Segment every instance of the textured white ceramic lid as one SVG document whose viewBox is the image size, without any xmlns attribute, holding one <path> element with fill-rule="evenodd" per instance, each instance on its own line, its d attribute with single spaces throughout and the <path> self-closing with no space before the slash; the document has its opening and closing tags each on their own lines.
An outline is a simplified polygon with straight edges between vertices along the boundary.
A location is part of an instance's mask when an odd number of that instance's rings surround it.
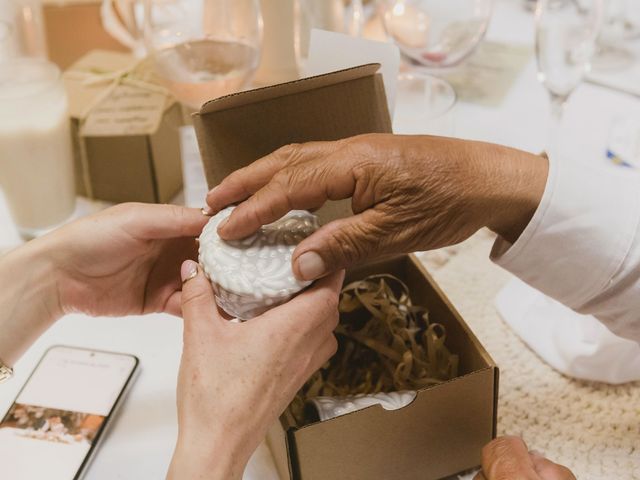
<svg viewBox="0 0 640 480">
<path fill-rule="evenodd" d="M 217 228 L 221 221 L 229 216 L 234 207 L 228 207 L 211 218 L 203 230 L 200 238 L 199 261 L 208 277 L 216 284 L 231 293 L 256 299 L 277 299 L 295 294 L 310 284 L 296 279 L 292 271 L 291 260 L 293 252 L 298 244 L 318 228 L 317 217 L 307 211 L 293 210 L 278 221 L 264 226 L 255 234 L 242 240 L 226 241 L 220 238 L 217 232 Z"/>
</svg>

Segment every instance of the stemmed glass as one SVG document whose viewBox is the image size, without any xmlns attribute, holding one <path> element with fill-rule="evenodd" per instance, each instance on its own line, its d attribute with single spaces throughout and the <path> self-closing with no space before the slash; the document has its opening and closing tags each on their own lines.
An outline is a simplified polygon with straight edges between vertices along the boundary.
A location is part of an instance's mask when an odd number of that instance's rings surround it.
<svg viewBox="0 0 640 480">
<path fill-rule="evenodd" d="M 453 135 L 453 111 L 456 101 L 455 89 L 444 79 L 438 78 L 438 74 L 445 73 L 460 64 L 474 52 L 484 37 L 492 15 L 493 0 L 384 0 L 381 5 L 383 22 L 387 34 L 399 48 L 405 61 L 404 69 L 410 71 L 401 73 L 398 79 L 398 107 L 394 119 L 394 130 L 398 133 L 420 133 Z"/>
<path fill-rule="evenodd" d="M 550 153 L 556 153 L 559 132 L 562 122 L 565 104 L 572 93 L 582 80 L 590 67 L 590 62 L 596 47 L 596 41 L 602 21 L 604 4 L 603 0 L 538 0 L 536 11 L 536 54 L 538 69 L 538 78 L 550 94 L 552 115 L 550 141 Z"/>
<path fill-rule="evenodd" d="M 386 32 L 398 46 L 408 63 L 415 68 L 435 70 L 456 66 L 474 52 L 486 33 L 492 13 L 493 0 L 384 0 L 383 5 L 383 19 Z"/>
<path fill-rule="evenodd" d="M 592 62 L 594 70 L 615 70 L 627 68 L 634 60 L 634 54 L 628 46 L 640 33 L 637 16 L 638 10 L 636 0 L 608 0 L 604 8 L 603 23 L 597 41 L 595 56 Z M 632 15 L 636 12 L 636 18 Z"/>
<path fill-rule="evenodd" d="M 153 62 L 156 71 L 164 84 L 180 102 L 193 109 L 198 109 L 207 100 L 241 90 L 249 84 L 259 64 L 262 39 L 262 21 L 259 0 L 146 0 L 144 18 L 144 40 Z"/>
</svg>

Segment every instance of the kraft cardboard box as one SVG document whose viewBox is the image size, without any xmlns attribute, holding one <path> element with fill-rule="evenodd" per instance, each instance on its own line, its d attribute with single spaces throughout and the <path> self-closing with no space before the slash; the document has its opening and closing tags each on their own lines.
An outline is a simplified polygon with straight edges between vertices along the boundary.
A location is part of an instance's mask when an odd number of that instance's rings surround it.
<svg viewBox="0 0 640 480">
<path fill-rule="evenodd" d="M 459 376 L 449 381 L 418 391 L 416 398 L 411 404 L 399 410 L 387 411 L 378 405 L 326 421 L 298 427 L 291 418 L 284 415 L 279 425 L 272 428 L 268 438 L 281 478 L 312 480 L 328 479 L 371 480 L 434 480 L 449 476 L 479 465 L 482 447 L 495 436 L 498 372 L 491 358 L 417 258 L 412 255 L 401 255 L 394 258 L 352 269 L 347 274 L 346 283 L 374 274 L 391 274 L 400 278 L 407 284 L 414 304 L 428 306 L 430 319 L 435 319 L 446 328 L 448 349 L 460 356 Z"/>
<path fill-rule="evenodd" d="M 430 315 L 446 327 L 448 348 L 460 356 L 459 376 L 447 382 L 420 390 L 411 405 L 390 412 L 375 406 L 327 421 L 298 426 L 286 412 L 271 430 L 268 438 L 281 478 L 299 480 L 425 480 L 442 478 L 479 465 L 482 446 L 495 437 L 498 382 L 498 370 L 491 358 L 425 269 L 413 255 L 401 255 L 381 262 L 366 265 L 348 271 L 347 282 L 376 273 L 389 273 L 397 276 L 409 286 L 414 304 L 427 305 Z M 371 64 L 274 86 L 231 95 L 210 101 L 193 118 L 209 186 L 213 187 L 231 172 L 246 165 L 286 144 L 318 140 L 334 140 L 364 133 L 388 133 L 392 129 L 381 76 L 377 72 L 379 65 Z M 326 204 L 318 213 L 324 222 L 350 213 L 349 201 Z"/>
<path fill-rule="evenodd" d="M 206 103 L 193 118 L 195 128 L 209 186 L 216 185 L 231 172 L 246 165 L 284 145 L 315 140 L 336 140 L 364 133 L 383 133 L 392 131 L 382 78 L 376 75 L 379 65 L 371 64 L 355 68 L 225 96 Z M 321 221 L 348 215 L 350 211 L 349 201 L 330 203 L 318 211 Z"/>
<path fill-rule="evenodd" d="M 180 154 L 179 129 L 182 124 L 182 113 L 180 105 L 157 85 L 146 63 L 141 63 L 131 55 L 117 52 L 94 50 L 77 61 L 64 73 L 63 78 L 68 97 L 73 139 L 77 191 L 80 195 L 116 203 L 132 201 L 152 203 L 167 203 L 182 189 L 182 174 Z"/>
</svg>

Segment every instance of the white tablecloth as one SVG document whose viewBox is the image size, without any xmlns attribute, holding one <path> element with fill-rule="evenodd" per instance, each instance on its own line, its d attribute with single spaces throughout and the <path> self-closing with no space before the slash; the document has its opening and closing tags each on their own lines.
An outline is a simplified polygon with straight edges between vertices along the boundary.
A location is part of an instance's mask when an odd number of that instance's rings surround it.
<svg viewBox="0 0 640 480">
<path fill-rule="evenodd" d="M 157 314 L 142 317 L 91 319 L 81 315 L 72 315 L 62 320 L 43 336 L 16 365 L 16 378 L 0 388 L 0 412 L 7 409 L 24 381 L 45 349 L 52 344 L 66 344 L 135 353 L 140 358 L 142 372 L 111 431 L 87 475 L 87 480 L 134 480 L 163 478 L 173 449 L 176 436 L 175 385 L 181 346 L 181 321 L 168 315 Z M 549 107 L 546 92 L 537 82 L 533 57 L 500 108 L 490 108 L 469 104 L 458 104 L 456 114 L 456 136 L 496 142 L 535 152 L 543 151 L 546 144 Z M 571 148 L 571 153 L 585 162 L 604 162 L 603 154 L 610 122 L 617 115 L 631 113 L 640 114 L 640 102 L 632 97 L 587 84 L 578 87 L 567 108 L 564 145 Z M 489 39 L 533 45 L 533 17 L 521 8 L 521 2 L 514 0 L 498 0 L 489 33 Z M 20 240 L 11 221 L 4 202 L 0 197 L 0 250 L 18 245 Z M 249 480 L 270 480 L 268 451 L 260 450 L 244 476 Z"/>
</svg>

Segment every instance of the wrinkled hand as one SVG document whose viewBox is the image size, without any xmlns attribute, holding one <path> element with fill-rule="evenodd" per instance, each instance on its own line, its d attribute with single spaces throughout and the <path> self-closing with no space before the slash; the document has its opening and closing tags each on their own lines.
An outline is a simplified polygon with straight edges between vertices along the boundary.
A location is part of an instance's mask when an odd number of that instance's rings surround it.
<svg viewBox="0 0 640 480">
<path fill-rule="evenodd" d="M 316 209 L 329 200 L 351 198 L 354 216 L 329 223 L 299 245 L 293 255 L 293 269 L 298 279 L 315 279 L 329 272 L 386 254 L 432 249 L 460 242 L 486 225 L 510 241 L 515 240 L 533 215 L 543 193 L 547 174 L 547 162 L 544 158 L 496 145 L 438 137 L 370 134 L 333 142 L 319 142 L 287 146 L 230 175 L 208 194 L 207 202 L 213 214 L 231 203 L 242 202 L 218 231 L 223 239 L 236 239 L 248 236 L 262 225 L 275 221 L 291 209 Z"/>
<path fill-rule="evenodd" d="M 63 313 L 78 311 L 96 316 L 101 315 L 112 316 L 163 311 L 180 315 L 180 266 L 184 260 L 197 258 L 197 246 L 194 237 L 198 236 L 208 219 L 199 210 L 170 205 L 130 204 L 119 205 L 67 225 L 41 239 L 56 267 L 54 271 L 60 306 Z"/>
<path fill-rule="evenodd" d="M 183 287 L 184 346 L 178 382 L 178 409 L 179 437 L 168 478 L 239 479 L 250 456 L 265 436 L 267 430 L 284 410 L 304 382 L 334 354 L 338 344 L 332 332 L 338 323 L 338 298 L 343 278 L 342 272 L 326 277 L 287 303 L 245 323 L 232 323 L 223 319 L 218 312 L 211 285 L 197 264 L 188 261 L 183 265 L 182 276 L 186 282 Z"/>
<path fill-rule="evenodd" d="M 577 480 L 570 470 L 547 459 L 535 452 L 530 452 L 524 442 L 519 437 L 499 437 L 483 448 L 482 471 L 475 476 L 473 480 Z"/>
</svg>

